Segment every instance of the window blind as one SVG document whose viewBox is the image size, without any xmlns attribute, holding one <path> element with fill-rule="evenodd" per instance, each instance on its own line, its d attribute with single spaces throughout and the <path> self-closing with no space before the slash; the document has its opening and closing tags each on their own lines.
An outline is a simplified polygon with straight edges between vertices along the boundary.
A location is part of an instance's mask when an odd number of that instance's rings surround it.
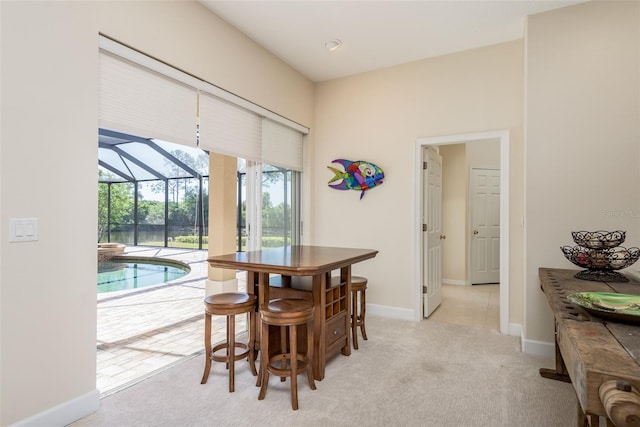
<svg viewBox="0 0 640 427">
<path fill-rule="evenodd" d="M 147 68 L 101 50 L 100 55 L 100 100 L 99 127 L 149 138 L 155 138 L 190 146 L 196 146 L 197 104 L 197 90 L 189 86 Z"/>
<path fill-rule="evenodd" d="M 105 37 L 100 36 L 100 127 L 147 138 L 155 138 L 191 146 L 196 145 L 196 127 L 199 120 L 201 148 L 212 151 L 300 171 L 302 170 L 302 139 L 309 129 L 222 89 Z"/>
<path fill-rule="evenodd" d="M 199 98 L 200 148 L 206 150 L 259 162 L 262 156 L 261 130 L 261 117 L 254 113 L 205 92 L 201 92 Z"/>
<path fill-rule="evenodd" d="M 303 171 L 303 134 L 291 128 L 266 118 L 262 118 L 262 162 L 271 165 L 298 171 Z"/>
</svg>

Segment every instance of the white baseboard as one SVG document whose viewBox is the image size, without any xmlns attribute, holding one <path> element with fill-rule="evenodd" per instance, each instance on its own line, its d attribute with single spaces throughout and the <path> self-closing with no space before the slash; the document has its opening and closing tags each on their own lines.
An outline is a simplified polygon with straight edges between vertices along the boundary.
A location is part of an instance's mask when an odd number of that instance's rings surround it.
<svg viewBox="0 0 640 427">
<path fill-rule="evenodd" d="M 546 342 L 526 339 L 521 337 L 522 349 L 523 353 L 524 353 L 551 359 L 555 358 L 555 346 L 553 342 Z"/>
<path fill-rule="evenodd" d="M 11 425 L 11 427 L 31 427 L 54 426 L 65 426 L 86 416 L 98 410 L 100 406 L 100 392 L 96 389 L 76 398 L 58 405 Z"/>
<path fill-rule="evenodd" d="M 520 324 L 510 323 L 508 326 L 508 335 L 510 336 L 521 337 L 522 333 L 522 328 Z"/>
<path fill-rule="evenodd" d="M 415 321 L 415 315 L 413 310 L 394 307 L 380 305 L 374 304 L 366 304 L 366 309 L 367 313 L 384 317 L 402 320 L 406 320 Z"/>
<path fill-rule="evenodd" d="M 458 285 L 467 286 L 472 284 L 468 281 L 464 280 L 451 279 L 441 278 L 442 284 L 451 285 Z"/>
</svg>

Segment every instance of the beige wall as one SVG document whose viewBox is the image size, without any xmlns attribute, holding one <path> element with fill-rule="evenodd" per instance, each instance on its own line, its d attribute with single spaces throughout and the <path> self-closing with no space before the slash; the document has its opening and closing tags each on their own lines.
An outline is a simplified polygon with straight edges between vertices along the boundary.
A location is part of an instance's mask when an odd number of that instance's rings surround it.
<svg viewBox="0 0 640 427">
<path fill-rule="evenodd" d="M 1 322 L 0 375 L 2 382 L 0 401 L 0 425 L 7 425 L 47 412 L 47 423 L 61 425 L 72 420 L 63 418 L 98 404 L 95 379 L 96 311 L 95 287 L 97 223 L 96 219 L 97 193 L 96 176 L 98 109 L 98 33 L 101 32 L 309 127 L 313 127 L 313 84 L 195 2 L 159 2 L 0 2 L 2 112 L 0 172 L 0 221 L 3 232 L 0 247 Z M 9 218 L 38 217 L 40 238 L 37 242 L 9 243 L 4 232 Z"/>
<path fill-rule="evenodd" d="M 172 1 L 96 2 L 99 15 L 99 32 L 133 47 L 262 106 L 306 126 L 310 126 L 313 116 L 313 100 L 314 86 L 310 81 L 254 42 L 196 2 L 180 0 Z"/>
<path fill-rule="evenodd" d="M 638 162 L 640 148 L 639 131 L 639 80 L 640 4 L 636 2 L 589 2 L 581 5 L 529 17 L 526 41 L 527 55 L 526 82 L 527 86 L 526 197 L 526 282 L 524 336 L 526 342 L 553 342 L 553 321 L 544 296 L 540 291 L 537 273 L 539 267 L 574 268 L 562 255 L 558 247 L 573 243 L 569 232 L 577 230 L 627 230 L 627 246 L 638 246 L 640 242 L 640 170 Z"/>
<path fill-rule="evenodd" d="M 500 142 L 497 140 L 489 140 L 485 141 L 480 141 L 466 144 L 466 154 L 469 167 L 470 168 L 500 169 Z"/>
<path fill-rule="evenodd" d="M 95 211 L 97 204 L 96 163 L 98 67 L 94 19 L 85 19 L 87 9 L 79 4 L 64 3 L 56 4 L 2 2 L 1 42 L 2 64 L 2 119 L 1 136 L 3 156 L 0 168 L 2 209 L 0 213 L 1 227 L 8 228 L 9 218 L 35 217 L 39 219 L 39 241 L 10 244 L 5 236 L 0 243 L 1 311 L 1 371 L 0 424 L 6 425 L 95 390 L 96 296 L 95 292 L 97 221 Z"/>
<path fill-rule="evenodd" d="M 593 2 L 532 17 L 529 21 L 526 45 L 519 41 L 444 56 L 319 84 L 315 86 L 195 2 L 0 2 L 1 83 L 2 125 L 0 132 L 0 371 L 0 424 L 6 425 L 88 396 L 95 401 L 95 208 L 97 201 L 95 179 L 98 90 L 97 41 L 99 31 L 316 130 L 306 140 L 303 211 L 306 243 L 379 248 L 379 257 L 356 265 L 355 272 L 370 277 L 370 304 L 397 309 L 398 314 L 412 313 L 415 307 L 416 271 L 414 223 L 415 202 L 415 138 L 505 129 L 510 130 L 511 208 L 510 323 L 523 324 L 525 341 L 552 343 L 553 330 L 549 311 L 537 284 L 536 271 L 539 266 L 571 267 L 561 256 L 557 246 L 570 243 L 569 231 L 579 228 L 627 229 L 630 246 L 640 242 L 639 139 L 638 3 Z M 388 175 L 383 185 L 368 192 L 362 200 L 356 192 L 341 192 L 326 187 L 331 174 L 325 167 L 337 157 L 376 162 Z M 32 243 L 7 243 L 5 228 L 10 217 L 39 217 L 40 240 Z M 524 182 L 523 118 L 525 105 L 527 125 L 526 188 Z M 526 255 L 521 219 L 526 193 Z"/>
<path fill-rule="evenodd" d="M 314 223 L 315 243 L 328 245 L 370 247 L 380 251 L 375 259 L 356 265 L 354 270 L 369 277 L 368 302 L 378 308 L 392 307 L 399 316 L 415 314 L 417 281 L 415 275 L 416 265 L 414 221 L 415 211 L 415 154 L 416 138 L 504 129 L 511 130 L 511 179 L 522 183 L 523 63 L 523 43 L 517 41 L 407 64 L 322 83 L 317 85 L 316 117 L 316 141 L 313 158 L 314 169 L 312 178 L 316 216 Z M 361 201 L 356 191 L 337 191 L 326 186 L 332 174 L 325 167 L 335 158 L 370 160 L 383 168 L 387 177 L 383 185 L 368 192 Z M 518 219 L 522 214 L 521 187 L 513 187 L 511 215 Z M 511 273 L 522 272 L 522 246 L 513 246 Z M 522 299 L 510 301 L 511 321 L 517 323 L 522 311 Z M 522 276 L 511 275 L 510 288 L 522 288 Z M 515 239 L 523 234 L 517 220 L 511 232 Z M 522 295 L 521 290 L 515 289 L 509 293 L 513 296 Z"/>
</svg>

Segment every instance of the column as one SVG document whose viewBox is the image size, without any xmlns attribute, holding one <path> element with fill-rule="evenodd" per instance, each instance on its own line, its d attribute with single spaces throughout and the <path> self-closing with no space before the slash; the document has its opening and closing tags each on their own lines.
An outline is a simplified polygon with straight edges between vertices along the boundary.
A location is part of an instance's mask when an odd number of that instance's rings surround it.
<svg viewBox="0 0 640 427">
<path fill-rule="evenodd" d="M 209 213 L 208 236 L 208 255 L 212 256 L 236 252 L 236 220 L 237 158 L 214 153 L 210 153 L 209 170 L 210 175 L 209 184 Z M 206 296 L 216 293 L 237 291 L 238 285 L 235 270 L 214 268 L 208 266 L 208 279 L 206 283 Z"/>
</svg>

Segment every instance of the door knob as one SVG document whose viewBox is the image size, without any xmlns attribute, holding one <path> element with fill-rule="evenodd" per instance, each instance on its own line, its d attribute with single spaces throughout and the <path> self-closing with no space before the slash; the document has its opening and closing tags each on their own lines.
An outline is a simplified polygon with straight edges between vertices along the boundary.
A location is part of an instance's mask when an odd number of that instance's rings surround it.
<svg viewBox="0 0 640 427">
<path fill-rule="evenodd" d="M 446 235 L 440 235 L 440 240 L 446 239 Z"/>
<path fill-rule="evenodd" d="M 473 234 L 476 235 L 480 232 L 477 230 L 473 230 Z"/>
</svg>

